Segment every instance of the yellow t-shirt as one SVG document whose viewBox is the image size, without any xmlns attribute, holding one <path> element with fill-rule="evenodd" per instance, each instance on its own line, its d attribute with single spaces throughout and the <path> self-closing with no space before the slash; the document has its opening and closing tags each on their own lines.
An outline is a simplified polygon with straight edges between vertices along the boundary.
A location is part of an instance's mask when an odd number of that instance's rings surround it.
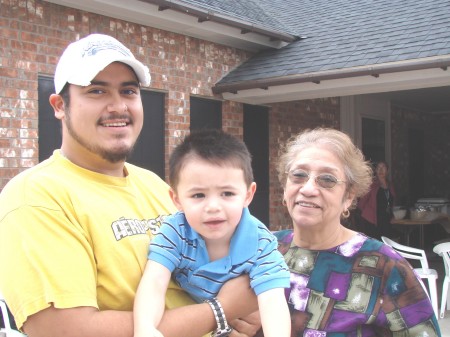
<svg viewBox="0 0 450 337">
<path fill-rule="evenodd" d="M 150 239 L 160 225 L 162 217 L 174 211 L 174 206 L 169 196 L 167 184 L 152 172 L 126 163 L 127 178 L 112 177 L 86 170 L 75 165 L 55 151 L 52 157 L 36 166 L 21 173 L 10 181 L 0 195 L 0 287 L 20 329 L 28 316 L 46 308 L 51 304 L 58 308 L 68 308 L 82 306 L 91 306 L 101 309 L 132 311 L 135 293 L 146 263 Z M 194 302 L 172 282 L 166 297 L 166 306 L 170 308 Z"/>
</svg>

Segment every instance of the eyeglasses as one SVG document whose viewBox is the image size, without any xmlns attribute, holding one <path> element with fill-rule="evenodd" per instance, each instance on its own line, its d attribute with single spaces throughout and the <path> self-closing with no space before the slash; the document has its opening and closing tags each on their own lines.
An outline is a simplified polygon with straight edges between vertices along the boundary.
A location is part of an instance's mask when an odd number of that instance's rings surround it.
<svg viewBox="0 0 450 337">
<path fill-rule="evenodd" d="M 312 177 L 317 185 L 323 188 L 329 189 L 333 188 L 337 184 L 346 182 L 338 179 L 334 176 L 326 173 L 320 174 L 316 176 L 312 176 L 307 172 L 303 170 L 299 169 L 295 169 L 288 172 L 288 176 L 290 181 L 294 184 L 298 184 L 303 185 L 307 183 Z"/>
</svg>

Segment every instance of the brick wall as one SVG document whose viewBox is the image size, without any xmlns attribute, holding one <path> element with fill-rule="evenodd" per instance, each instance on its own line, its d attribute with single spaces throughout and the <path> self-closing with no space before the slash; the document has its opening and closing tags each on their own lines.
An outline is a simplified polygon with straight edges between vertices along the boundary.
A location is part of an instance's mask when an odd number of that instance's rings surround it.
<svg viewBox="0 0 450 337">
<path fill-rule="evenodd" d="M 53 76 L 55 67 L 61 53 L 70 42 L 94 32 L 109 34 L 117 38 L 133 51 L 135 56 L 150 67 L 152 78 L 151 89 L 166 91 L 166 154 L 189 129 L 189 100 L 191 95 L 212 97 L 211 86 L 233 68 L 248 58 L 250 54 L 244 51 L 161 30 L 37 0 L 17 1 L 0 1 L 0 24 L 2 35 L 0 39 L 0 175 L 0 191 L 9 180 L 21 171 L 38 163 L 38 75 L 46 75 Z M 224 102 L 223 129 L 242 138 L 242 105 L 231 102 Z"/>
<path fill-rule="evenodd" d="M 228 72 L 251 56 L 248 52 L 153 28 L 37 0 L 12 0 L 8 1 L 0 0 L 0 24 L 2 35 L 0 43 L 0 190 L 18 173 L 38 163 L 38 75 L 53 76 L 56 64 L 62 51 L 70 42 L 94 32 L 109 34 L 117 38 L 130 48 L 137 58 L 150 67 L 152 78 L 150 89 L 166 92 L 166 157 L 181 138 L 188 132 L 190 123 L 190 95 L 214 98 L 210 87 Z M 339 100 L 334 98 L 273 104 L 269 113 L 270 127 L 270 222 L 273 228 L 287 228 L 290 223 L 288 215 L 281 203 L 283 191 L 278 181 L 275 165 L 280 144 L 302 129 L 323 125 L 339 128 Z M 243 134 L 243 104 L 224 100 L 222 107 L 223 130 L 242 138 Z"/>
</svg>

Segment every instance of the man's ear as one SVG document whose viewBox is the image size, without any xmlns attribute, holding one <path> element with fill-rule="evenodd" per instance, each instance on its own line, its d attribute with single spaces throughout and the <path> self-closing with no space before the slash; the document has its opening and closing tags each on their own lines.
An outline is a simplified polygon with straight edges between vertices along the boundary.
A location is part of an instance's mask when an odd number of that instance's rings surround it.
<svg viewBox="0 0 450 337">
<path fill-rule="evenodd" d="M 53 107 L 55 116 L 57 119 L 62 120 L 65 116 L 65 105 L 61 95 L 53 94 L 51 94 L 49 98 L 49 102 L 52 107 Z"/>
<path fill-rule="evenodd" d="M 183 211 L 182 207 L 177 194 L 171 187 L 169 190 L 170 199 L 171 198 L 174 204 L 178 210 Z"/>
</svg>

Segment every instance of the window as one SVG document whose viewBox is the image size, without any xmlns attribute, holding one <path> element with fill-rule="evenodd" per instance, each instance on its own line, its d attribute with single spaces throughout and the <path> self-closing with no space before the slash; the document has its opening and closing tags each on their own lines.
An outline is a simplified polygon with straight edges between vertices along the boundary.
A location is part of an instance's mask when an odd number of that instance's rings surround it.
<svg viewBox="0 0 450 337">
<path fill-rule="evenodd" d="M 195 97 L 190 97 L 190 131 L 205 128 L 218 129 L 222 130 L 222 105 L 221 101 L 216 100 L 206 99 Z"/>
</svg>

